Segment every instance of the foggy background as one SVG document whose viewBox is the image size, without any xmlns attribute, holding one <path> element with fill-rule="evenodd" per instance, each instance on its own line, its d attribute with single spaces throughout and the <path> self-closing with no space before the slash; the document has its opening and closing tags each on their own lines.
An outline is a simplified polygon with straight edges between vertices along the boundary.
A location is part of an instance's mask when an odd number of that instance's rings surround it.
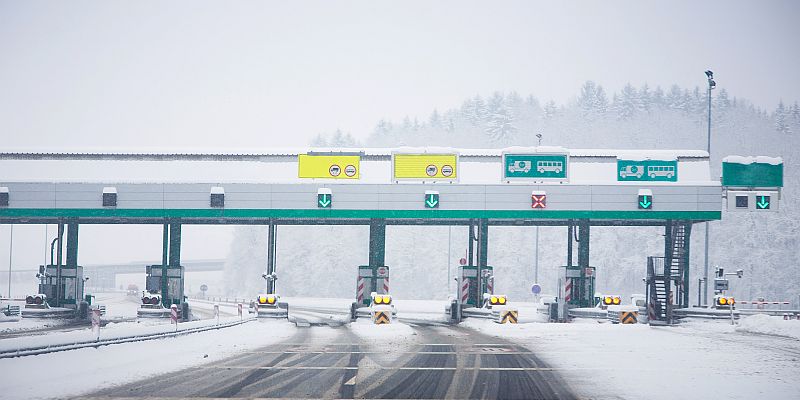
<svg viewBox="0 0 800 400">
<path fill-rule="evenodd" d="M 543 144 L 580 148 L 706 148 L 705 68 L 715 71 L 712 153 L 713 176 L 718 177 L 721 158 L 728 154 L 784 156 L 786 176 L 780 212 L 766 215 L 728 214 L 712 225 L 711 264 L 745 269 L 746 279 L 731 284 L 734 294 L 789 300 L 798 296 L 797 180 L 800 82 L 797 46 L 799 5 L 791 1 L 754 2 L 726 1 L 653 3 L 632 1 L 552 3 L 530 2 L 240 2 L 225 5 L 204 1 L 150 2 L 24 2 L 0 0 L 0 128 L 3 152 L 21 149 L 64 151 L 98 148 L 204 149 L 209 152 L 233 147 L 446 145 L 456 147 L 498 147 L 535 144 L 535 133 L 544 134 Z M 356 266 L 366 262 L 367 227 L 280 227 L 278 255 L 279 289 L 291 295 L 353 296 Z M 446 298 L 447 268 L 463 255 L 467 235 L 464 229 L 392 227 L 387 228 L 387 262 L 392 268 L 392 292 L 399 297 Z M 251 295 L 261 287 L 267 235 L 257 228 L 184 226 L 182 259 L 228 259 L 228 274 L 202 278 L 214 282 L 211 293 Z M 641 292 L 646 256 L 664 253 L 658 229 L 594 228 L 591 261 L 598 269 L 598 289 L 625 293 Z M 79 260 L 83 265 L 160 260 L 160 226 L 81 226 Z M 534 228 L 491 228 L 489 262 L 497 268 L 497 290 L 524 299 L 532 282 Z M 56 227 L 14 226 L 13 269 L 30 269 L 44 262 Z M 557 269 L 565 261 L 565 229 L 541 228 L 540 281 L 552 293 Z M 697 272 L 702 269 L 702 226 L 697 225 L 692 245 L 693 303 Z M 0 268 L 8 268 L 10 226 L 0 226 Z M 0 292 L 6 293 L 5 277 L 0 269 Z"/>
</svg>

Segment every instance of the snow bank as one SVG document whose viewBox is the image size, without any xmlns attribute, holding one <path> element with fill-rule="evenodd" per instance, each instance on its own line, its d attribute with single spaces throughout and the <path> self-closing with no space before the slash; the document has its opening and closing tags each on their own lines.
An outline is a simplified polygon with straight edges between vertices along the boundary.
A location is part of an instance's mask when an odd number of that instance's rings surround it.
<svg viewBox="0 0 800 400">
<path fill-rule="evenodd" d="M 286 340 L 298 331 L 296 327 L 283 321 L 257 321 L 233 327 L 177 337 L 141 342 L 82 349 L 42 355 L 0 360 L 0 371 L 3 371 L 4 384 L 0 399 L 66 398 L 113 385 L 128 383 L 160 374 L 164 371 L 174 371 L 189 367 L 217 363 L 234 354 L 261 348 Z M 41 374 L 30 371 L 48 371 L 45 378 Z"/>
<path fill-rule="evenodd" d="M 735 331 L 762 334 L 794 338 L 800 340 L 800 321 L 796 320 L 785 320 L 781 317 L 758 314 L 744 318 L 739 321 L 739 325 Z"/>
</svg>

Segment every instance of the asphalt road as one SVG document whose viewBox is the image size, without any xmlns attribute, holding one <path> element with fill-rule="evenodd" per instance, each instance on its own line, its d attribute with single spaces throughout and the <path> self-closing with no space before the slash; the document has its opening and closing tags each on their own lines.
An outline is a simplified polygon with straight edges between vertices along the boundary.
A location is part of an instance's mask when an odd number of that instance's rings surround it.
<svg viewBox="0 0 800 400">
<path fill-rule="evenodd" d="M 92 398 L 181 398 L 194 397 L 217 398 L 381 398 L 424 399 L 440 398 L 479 399 L 571 399 L 575 398 L 561 378 L 532 352 L 518 345 L 464 328 L 423 321 L 401 319 L 400 323 L 410 325 L 417 335 L 416 343 L 389 349 L 375 341 L 364 341 L 347 326 L 336 328 L 336 339 L 326 343 L 314 343 L 312 329 L 335 329 L 328 327 L 314 327 L 301 329 L 285 342 L 234 356 L 214 364 L 194 367 L 164 375 L 158 379 L 150 379 L 101 390 L 88 396 Z"/>
</svg>

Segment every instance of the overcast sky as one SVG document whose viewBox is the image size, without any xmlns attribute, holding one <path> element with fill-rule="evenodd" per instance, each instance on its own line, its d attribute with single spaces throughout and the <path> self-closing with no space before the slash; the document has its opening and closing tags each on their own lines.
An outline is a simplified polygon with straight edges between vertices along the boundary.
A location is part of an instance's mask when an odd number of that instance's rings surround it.
<svg viewBox="0 0 800 400">
<path fill-rule="evenodd" d="M 181 1 L 0 1 L 0 128 L 3 148 L 36 147 L 235 147 L 304 146 L 317 134 L 340 129 L 364 138 L 380 118 L 400 119 L 407 114 L 424 118 L 433 110 L 458 106 L 466 96 L 513 90 L 562 103 L 572 100 L 585 80 L 594 80 L 613 92 L 625 84 L 704 86 L 704 69 L 714 69 L 719 86 L 772 111 L 780 98 L 792 102 L 800 97 L 800 53 L 798 49 L 800 1 L 587 1 L 517 2 L 251 1 L 229 2 Z"/>
</svg>

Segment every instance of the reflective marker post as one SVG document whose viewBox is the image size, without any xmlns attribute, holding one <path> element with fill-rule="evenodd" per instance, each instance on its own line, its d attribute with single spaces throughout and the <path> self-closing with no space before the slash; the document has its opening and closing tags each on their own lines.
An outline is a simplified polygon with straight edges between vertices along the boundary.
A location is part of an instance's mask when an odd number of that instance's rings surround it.
<svg viewBox="0 0 800 400">
<path fill-rule="evenodd" d="M 173 304 L 172 304 L 170 308 L 171 320 L 175 325 L 175 330 L 177 333 L 178 325 L 178 310 L 177 305 Z"/>
<path fill-rule="evenodd" d="M 96 340 L 99 340 L 100 323 L 101 311 L 99 308 L 92 310 L 91 323 L 92 321 L 92 330 L 96 337 Z"/>
</svg>

